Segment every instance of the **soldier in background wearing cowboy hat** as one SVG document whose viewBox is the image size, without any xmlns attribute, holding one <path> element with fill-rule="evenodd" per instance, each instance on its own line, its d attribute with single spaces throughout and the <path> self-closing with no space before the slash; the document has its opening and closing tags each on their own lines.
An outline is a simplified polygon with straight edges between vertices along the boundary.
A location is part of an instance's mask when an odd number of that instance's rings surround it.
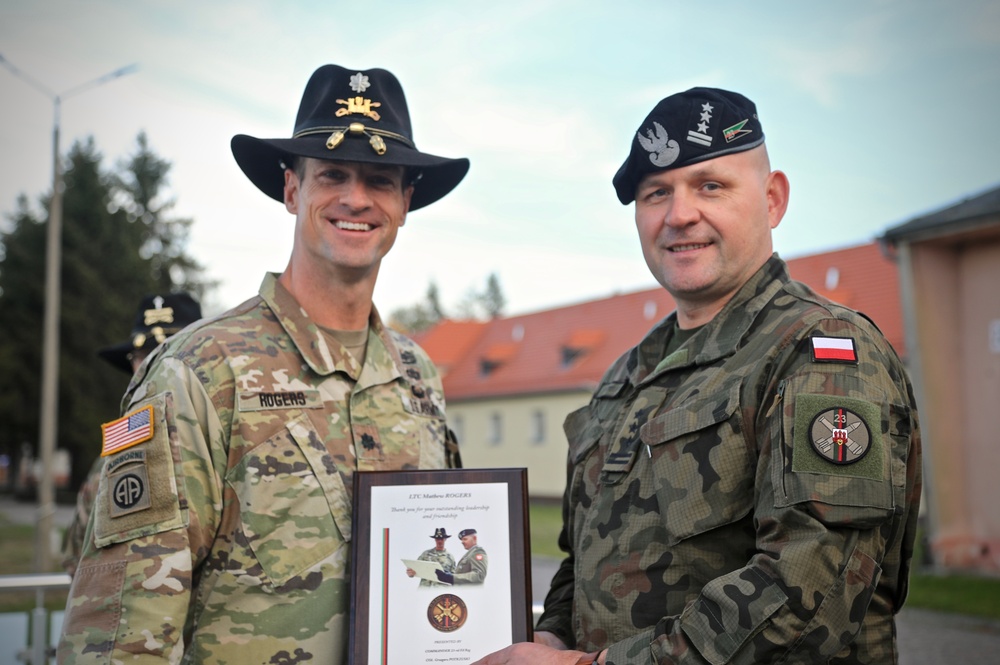
<svg viewBox="0 0 1000 665">
<path fill-rule="evenodd" d="M 439 564 L 443 570 L 450 573 L 455 569 L 455 562 L 454 558 L 445 548 L 446 539 L 451 537 L 447 532 L 445 528 L 437 528 L 431 537 L 435 540 L 435 547 L 426 550 L 418 556 L 417 560 L 435 562 Z M 423 587 L 428 586 L 444 586 L 442 582 L 437 582 L 425 579 L 421 579 L 419 585 Z M 407 568 L 406 570 L 408 577 L 413 577 L 417 574 L 413 569 Z"/>
<path fill-rule="evenodd" d="M 98 350 L 98 355 L 116 368 L 133 375 L 154 348 L 185 327 L 201 318 L 200 304 L 186 292 L 179 292 L 162 295 L 148 295 L 140 302 L 133 327 L 128 340 Z M 78 493 L 74 516 L 64 535 L 62 565 L 71 576 L 75 573 L 92 507 L 97 494 L 104 457 L 98 455 Z"/>
<path fill-rule="evenodd" d="M 394 75 L 382 69 L 356 70 L 328 64 L 315 71 L 305 87 L 291 139 L 261 139 L 239 134 L 230 143 L 237 162 L 253 184 L 295 216 L 294 244 L 285 272 L 265 275 L 258 296 L 217 317 L 187 329 L 151 355 L 126 392 L 122 419 L 104 426 L 105 468 L 90 532 L 70 594 L 58 656 L 62 662 L 248 662 L 346 662 L 350 605 L 349 581 L 353 475 L 360 471 L 445 468 L 450 460 L 440 376 L 426 354 L 409 339 L 385 328 L 371 300 L 379 268 L 410 212 L 437 201 L 456 187 L 468 171 L 468 160 L 439 157 L 416 149 L 403 90 Z"/>
</svg>

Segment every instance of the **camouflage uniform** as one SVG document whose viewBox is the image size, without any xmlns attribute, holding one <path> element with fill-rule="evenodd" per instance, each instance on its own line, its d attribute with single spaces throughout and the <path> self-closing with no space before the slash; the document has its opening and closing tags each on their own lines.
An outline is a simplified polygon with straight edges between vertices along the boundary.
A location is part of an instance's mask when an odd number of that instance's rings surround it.
<svg viewBox="0 0 1000 665">
<path fill-rule="evenodd" d="M 914 397 L 900 360 L 874 325 L 860 314 L 824 299 L 788 277 L 786 265 L 774 255 L 716 316 L 675 352 L 664 355 L 676 318 L 672 314 L 610 368 L 588 406 L 568 416 L 569 473 L 560 546 L 569 553 L 555 576 L 536 630 L 552 631 L 572 647 L 588 652 L 608 647 L 607 663 L 894 663 L 897 659 L 893 616 L 905 599 L 920 493 L 920 447 Z M 851 464 L 837 464 L 826 457 L 836 414 L 851 414 L 846 442 L 868 444 L 867 454 Z M 853 338 L 857 362 L 813 360 L 823 338 Z"/>
<path fill-rule="evenodd" d="M 469 549 L 459 561 L 455 569 L 454 576 L 454 584 L 473 584 L 482 583 L 486 577 L 488 565 L 488 558 L 484 549 L 477 545 Z"/>
<path fill-rule="evenodd" d="M 446 464 L 444 407 L 439 376 L 424 352 L 411 341 L 383 327 L 374 309 L 363 367 L 341 348 L 335 348 L 273 275 L 266 276 L 258 296 L 218 318 L 186 329 L 159 348 L 123 398 L 128 414 L 152 405 L 153 438 L 107 457 L 87 541 L 69 597 L 59 658 L 62 663 L 151 661 L 233 663 L 346 662 L 353 476 L 356 471 L 443 468 Z"/>
<path fill-rule="evenodd" d="M 78 493 L 73 518 L 63 535 L 61 564 L 71 577 L 75 574 L 79 558 L 83 548 L 84 538 L 92 507 L 98 491 L 100 478 L 100 472 L 104 462 L 104 457 L 98 457 L 92 465 L 83 484 Z"/>
<path fill-rule="evenodd" d="M 429 561 L 439 563 L 444 571 L 450 573 L 455 570 L 455 561 L 452 555 L 445 550 L 438 550 L 435 548 L 430 548 L 422 553 L 417 559 L 421 561 Z M 419 585 L 423 587 L 430 586 L 448 586 L 440 582 L 426 579 L 421 579 Z"/>
</svg>

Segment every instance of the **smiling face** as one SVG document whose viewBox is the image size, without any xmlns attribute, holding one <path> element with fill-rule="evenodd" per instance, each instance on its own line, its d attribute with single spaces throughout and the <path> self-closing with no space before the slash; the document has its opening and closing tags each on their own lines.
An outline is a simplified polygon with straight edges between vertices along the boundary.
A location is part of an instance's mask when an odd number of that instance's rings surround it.
<svg viewBox="0 0 1000 665">
<path fill-rule="evenodd" d="M 284 195 L 286 209 L 296 216 L 295 238 L 290 267 L 295 272 L 308 274 L 318 279 L 329 278 L 346 281 L 375 280 L 382 259 L 393 245 L 399 228 L 404 224 L 413 189 L 404 185 L 404 170 L 401 166 L 329 161 L 304 158 L 298 171 L 286 169 Z"/>
<path fill-rule="evenodd" d="M 771 230 L 778 225 L 787 206 L 788 182 L 784 173 L 770 170 L 765 147 L 723 156 L 681 168 L 650 173 L 641 180 L 636 191 L 635 219 L 645 260 L 654 277 L 677 301 L 679 322 L 682 328 L 696 327 L 710 321 L 746 281 L 765 263 L 772 253 Z"/>
</svg>

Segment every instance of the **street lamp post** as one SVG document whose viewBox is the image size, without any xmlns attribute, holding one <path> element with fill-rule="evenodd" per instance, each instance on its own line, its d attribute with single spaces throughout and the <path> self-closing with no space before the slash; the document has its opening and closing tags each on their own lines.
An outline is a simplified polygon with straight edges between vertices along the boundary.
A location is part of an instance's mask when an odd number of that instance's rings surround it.
<svg viewBox="0 0 1000 665">
<path fill-rule="evenodd" d="M 53 182 L 47 232 L 42 377 L 39 448 L 42 470 L 38 488 L 38 517 L 36 535 L 37 552 L 36 567 L 37 572 L 48 572 L 52 562 L 51 544 L 52 520 L 55 510 L 55 496 L 52 466 L 58 429 L 59 320 L 60 316 L 62 219 L 62 174 L 60 154 L 60 118 L 62 101 L 70 97 L 135 71 L 137 66 L 131 65 L 117 69 L 98 78 L 58 94 L 16 68 L 0 54 L 0 63 L 13 74 L 53 101 L 54 110 L 53 141 Z"/>
</svg>

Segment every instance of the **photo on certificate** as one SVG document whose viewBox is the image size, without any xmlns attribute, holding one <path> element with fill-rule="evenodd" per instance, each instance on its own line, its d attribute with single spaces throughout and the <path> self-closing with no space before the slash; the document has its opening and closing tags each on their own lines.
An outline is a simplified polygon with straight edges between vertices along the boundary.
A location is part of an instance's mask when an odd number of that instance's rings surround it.
<svg viewBox="0 0 1000 665">
<path fill-rule="evenodd" d="M 530 546 L 528 540 L 526 468 L 457 470 L 366 472 L 355 474 L 352 556 L 353 560 L 350 652 L 353 665 L 400 665 L 418 663 L 469 663 L 515 642 L 531 641 Z"/>
</svg>

